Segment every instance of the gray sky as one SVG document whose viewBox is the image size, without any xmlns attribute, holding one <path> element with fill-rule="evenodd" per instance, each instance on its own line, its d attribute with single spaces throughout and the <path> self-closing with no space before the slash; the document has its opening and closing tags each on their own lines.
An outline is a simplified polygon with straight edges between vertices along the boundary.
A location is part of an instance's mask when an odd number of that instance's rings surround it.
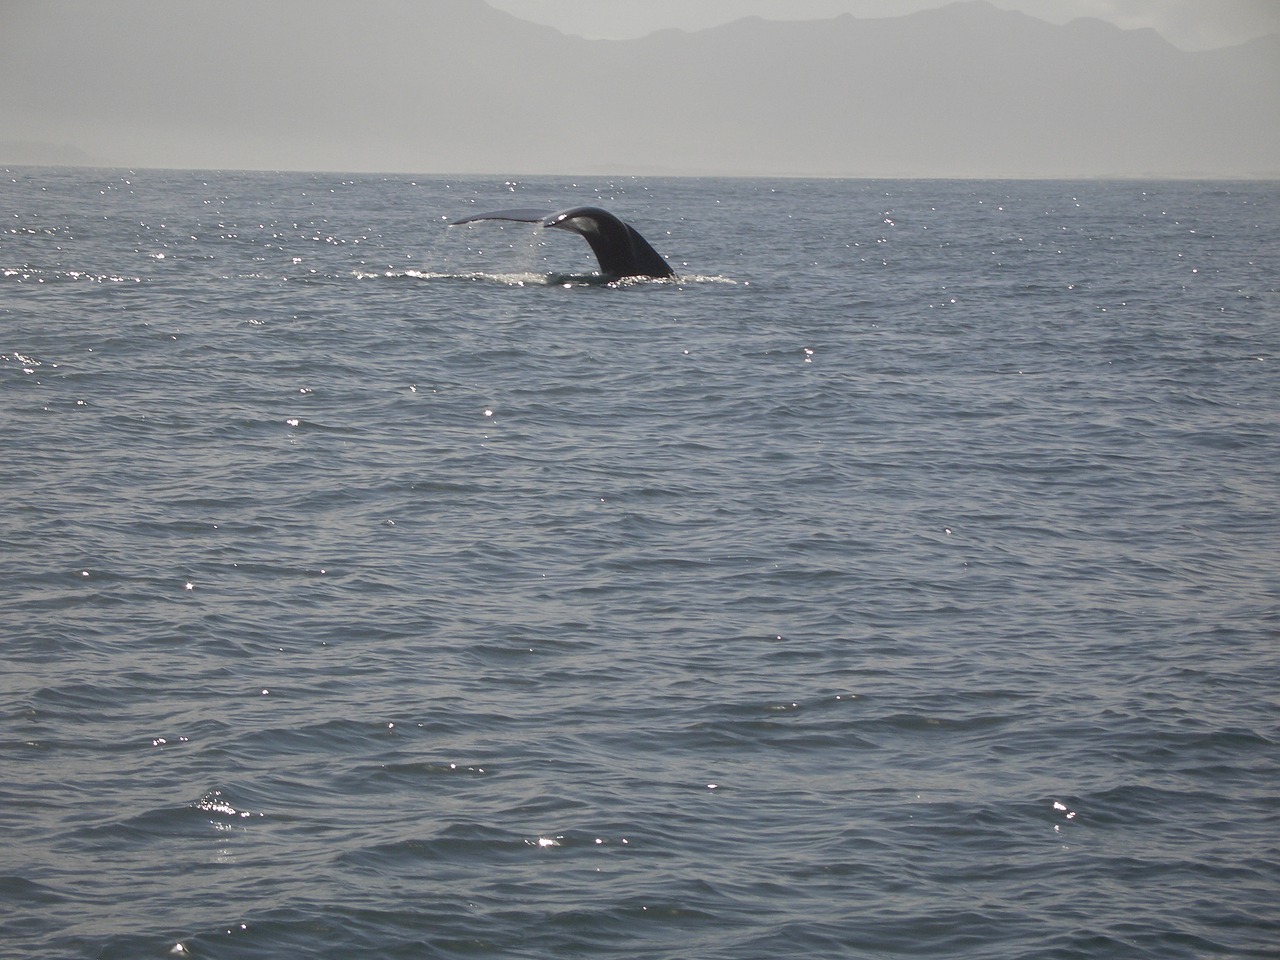
<svg viewBox="0 0 1280 960">
<path fill-rule="evenodd" d="M 638 0 L 489 0 L 491 5 L 528 20 L 555 27 L 563 32 L 591 38 L 635 38 L 663 28 L 703 29 L 747 16 L 784 20 L 829 18 L 845 13 L 868 18 L 899 16 L 919 10 L 941 7 L 955 0 Z M 1056 25 L 1081 17 L 1094 17 L 1127 29 L 1151 28 L 1177 47 L 1187 50 L 1200 50 L 1236 44 L 1280 31 L 1280 0 L 990 0 L 995 7 L 1021 11 Z"/>
<path fill-rule="evenodd" d="M 938 0 L 342 0 L 0 0 L 0 164 L 94 164 L 102 166 L 425 173 L 960 177 L 1173 176 L 1280 177 L 1280 0 L 998 0 L 947 5 Z M 1271 34 L 1238 50 L 1220 47 Z"/>
</svg>

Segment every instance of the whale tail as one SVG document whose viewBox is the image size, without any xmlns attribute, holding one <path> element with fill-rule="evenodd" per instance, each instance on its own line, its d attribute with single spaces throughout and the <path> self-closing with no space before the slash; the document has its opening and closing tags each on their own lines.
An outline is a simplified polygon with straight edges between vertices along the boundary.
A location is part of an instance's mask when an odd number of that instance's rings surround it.
<svg viewBox="0 0 1280 960">
<path fill-rule="evenodd" d="M 602 274 L 611 277 L 671 278 L 675 275 L 673 270 L 639 232 L 601 207 L 581 206 L 555 212 L 523 208 L 487 212 L 452 221 L 450 226 L 485 220 L 501 220 L 535 223 L 547 227 L 569 230 L 584 237 L 598 260 Z"/>
</svg>

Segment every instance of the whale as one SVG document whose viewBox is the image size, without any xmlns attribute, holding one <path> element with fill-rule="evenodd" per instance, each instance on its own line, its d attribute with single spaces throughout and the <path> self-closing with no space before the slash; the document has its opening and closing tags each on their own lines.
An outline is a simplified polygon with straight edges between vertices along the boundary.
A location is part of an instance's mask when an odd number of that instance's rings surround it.
<svg viewBox="0 0 1280 960">
<path fill-rule="evenodd" d="M 601 274 L 610 278 L 640 277 L 662 279 L 675 277 L 675 272 L 637 230 L 602 208 L 591 206 L 578 206 L 559 211 L 546 211 L 538 209 L 507 209 L 471 215 L 450 222 L 450 226 L 488 220 L 498 220 L 533 223 L 548 228 L 564 229 L 577 233 L 586 239 L 599 263 Z"/>
</svg>

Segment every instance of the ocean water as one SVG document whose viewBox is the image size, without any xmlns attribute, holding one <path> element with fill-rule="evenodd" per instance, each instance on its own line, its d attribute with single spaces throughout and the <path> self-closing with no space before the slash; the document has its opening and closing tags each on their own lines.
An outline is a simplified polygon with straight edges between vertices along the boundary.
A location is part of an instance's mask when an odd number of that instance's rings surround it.
<svg viewBox="0 0 1280 960">
<path fill-rule="evenodd" d="M 0 651 L 0 955 L 17 958 L 1130 958 L 1277 957 L 1280 936 L 1280 186 L 1274 183 L 825 181 L 439 178 L 11 168 L 0 182 Z M 634 224 L 680 272 L 677 281 L 599 282 L 581 238 L 520 224 L 444 225 L 479 208 L 602 204 Z"/>
</svg>

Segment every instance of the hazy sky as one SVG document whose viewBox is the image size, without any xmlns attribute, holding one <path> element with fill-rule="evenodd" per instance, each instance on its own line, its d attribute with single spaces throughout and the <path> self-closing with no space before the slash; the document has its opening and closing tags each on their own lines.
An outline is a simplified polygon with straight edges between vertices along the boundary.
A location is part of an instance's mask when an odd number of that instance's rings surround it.
<svg viewBox="0 0 1280 960">
<path fill-rule="evenodd" d="M 702 29 L 751 15 L 780 20 L 829 18 L 846 12 L 858 17 L 889 17 L 946 5 L 955 0 L 639 0 L 487 0 L 493 6 L 532 21 L 548 25 L 567 33 L 593 38 L 633 38 L 664 28 Z M 1059 25 L 1080 17 L 1096 17 L 1126 29 L 1152 28 L 1179 48 L 1196 50 L 1233 45 L 1271 33 L 1280 33 L 1280 0 L 991 0 L 994 6 L 1023 12 Z"/>
<path fill-rule="evenodd" d="M 319 170 L 426 173 L 967 177 L 1173 176 L 1278 177 L 1280 167 L 1280 0 L 996 0 L 948 5 L 938 0 L 320 0 L 0 0 L 0 164 L 93 164 L 104 166 Z M 1173 47 L 1218 47 L 1268 33 L 1273 37 L 1240 49 L 1189 52 Z"/>
</svg>

